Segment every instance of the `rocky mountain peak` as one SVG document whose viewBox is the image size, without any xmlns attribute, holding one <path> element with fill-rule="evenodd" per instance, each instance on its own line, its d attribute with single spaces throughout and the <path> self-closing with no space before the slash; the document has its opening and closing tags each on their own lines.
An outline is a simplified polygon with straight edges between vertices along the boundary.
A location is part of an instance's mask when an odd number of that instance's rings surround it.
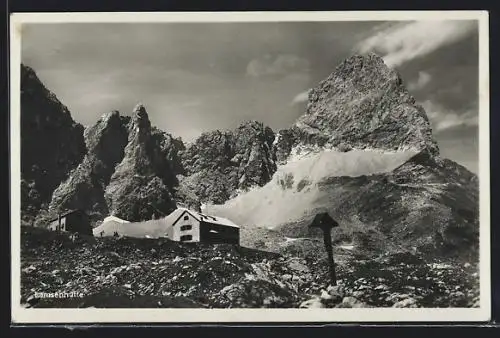
<svg viewBox="0 0 500 338">
<path fill-rule="evenodd" d="M 397 90 L 403 94 L 408 94 L 403 87 L 403 82 L 397 71 L 387 66 L 381 57 L 373 53 L 365 55 L 355 55 L 348 58 L 341 62 L 330 75 L 309 92 L 309 104 L 307 112 L 315 112 L 314 108 L 316 103 L 328 98 L 340 99 L 339 95 L 346 95 L 350 97 L 356 97 L 362 94 L 371 94 L 376 89 L 381 95 L 390 90 Z M 414 105 L 415 101 L 410 95 L 405 95 L 401 100 Z"/>
<path fill-rule="evenodd" d="M 337 77 L 341 76 L 345 79 L 349 78 L 360 77 L 364 73 L 371 73 L 380 76 L 390 77 L 397 76 L 397 73 L 386 65 L 382 57 L 374 53 L 369 53 L 365 54 L 356 54 L 349 57 L 344 60 L 337 66 L 332 74 Z"/>
<path fill-rule="evenodd" d="M 264 124 L 262 122 L 255 120 L 248 120 L 244 121 L 238 125 L 237 129 L 241 129 L 252 128 L 256 130 L 259 130 L 264 128 Z"/>
<path fill-rule="evenodd" d="M 220 130 L 204 133 L 189 146 L 183 153 L 182 159 L 186 177 L 181 182 L 181 189 L 187 196 L 189 191 L 191 195 L 195 195 L 203 202 L 223 203 L 240 190 L 245 190 L 255 186 L 261 186 L 268 182 L 276 170 L 275 157 L 272 147 L 274 139 L 274 133 L 271 128 L 258 121 L 251 120 L 243 122 L 233 130 Z"/>
<path fill-rule="evenodd" d="M 244 136 L 241 134 L 246 134 L 246 135 L 251 137 L 251 138 L 260 140 L 267 144 L 273 145 L 272 144 L 274 140 L 275 136 L 273 130 L 269 127 L 264 125 L 262 122 L 254 120 L 249 120 L 241 123 L 234 131 L 235 136 Z"/>
<path fill-rule="evenodd" d="M 96 220 L 106 215 L 108 211 L 108 207 L 104 198 L 104 191 L 111 178 L 116 166 L 123 158 L 128 136 L 126 127 L 123 124 L 119 111 L 112 111 L 102 115 L 100 119 L 93 125 L 86 128 L 84 135 L 87 148 L 87 152 L 83 160 L 76 169 L 71 172 L 67 180 L 60 184 L 53 194 L 49 209 L 52 213 L 59 212 L 70 209 L 80 209 L 88 212 L 92 220 Z"/>
<path fill-rule="evenodd" d="M 142 103 L 138 103 L 134 108 L 132 114 L 132 116 L 136 116 L 139 118 L 144 118 L 148 119 L 148 117 L 147 112 L 145 107 Z"/>
<path fill-rule="evenodd" d="M 404 86 L 403 82 L 397 71 L 388 67 L 378 55 L 371 53 L 366 55 L 355 55 L 345 60 L 336 67 L 335 71 L 310 91 L 306 113 L 298 119 L 294 126 L 281 132 L 276 145 L 280 161 L 285 161 L 292 148 L 300 144 L 330 148 L 361 149 L 372 148 L 389 151 L 408 150 L 426 151 L 437 156 L 439 150 L 436 142 L 432 136 L 432 130 L 425 111 L 415 100 Z"/>
<path fill-rule="evenodd" d="M 126 137 L 126 131 L 122 121 L 121 114 L 115 110 L 104 114 L 103 114 L 95 124 L 86 128 L 84 134 L 86 144 L 89 154 L 100 150 L 104 147 L 108 146 L 108 143 L 114 144 L 109 138 L 108 134 L 114 134 L 111 138 L 118 135 Z M 121 139 L 123 137 L 117 137 Z"/>
<path fill-rule="evenodd" d="M 112 111 L 105 113 L 104 113 L 98 121 L 106 122 L 111 121 L 117 120 L 121 120 L 121 116 L 119 111 L 115 110 L 112 110 Z"/>
<path fill-rule="evenodd" d="M 22 64 L 20 69 L 21 75 L 20 81 L 21 89 L 21 192 L 21 206 L 23 213 L 23 220 L 31 223 L 42 208 L 46 209 L 54 190 L 81 161 L 85 154 L 86 150 L 83 134 L 84 129 L 82 125 L 74 121 L 68 109 L 41 81 L 33 69 Z"/>
<path fill-rule="evenodd" d="M 85 129 L 85 140 L 88 151 L 82 162 L 56 190 L 53 195 L 49 210 L 54 212 L 67 209 L 81 209 L 87 211 L 93 221 L 101 220 L 110 213 L 129 220 L 140 220 L 149 219 L 155 215 L 166 215 L 176 206 L 171 194 L 176 183 L 176 173 L 182 170 L 178 153 L 184 148 L 182 142 L 152 126 L 144 106 L 136 106 L 130 117 L 121 115 L 117 110 L 103 114 L 97 122 Z"/>
<path fill-rule="evenodd" d="M 121 161 L 116 166 L 113 174 L 105 190 L 105 199 L 111 214 L 129 220 L 143 220 L 150 219 L 155 215 L 165 216 L 171 212 L 175 207 L 172 193 L 177 182 L 175 176 L 175 165 L 169 161 L 178 151 L 172 148 L 180 146 L 176 142 L 172 142 L 171 137 L 165 133 L 160 132 L 152 126 L 145 108 L 142 104 L 138 104 L 133 111 L 128 126 L 128 138 Z M 123 123 L 127 119 L 119 119 Z"/>
<path fill-rule="evenodd" d="M 131 131 L 138 130 L 136 129 L 150 131 L 151 127 L 151 123 L 147 112 L 143 104 L 139 104 L 134 107 L 131 117 L 130 123 L 130 127 Z"/>
</svg>

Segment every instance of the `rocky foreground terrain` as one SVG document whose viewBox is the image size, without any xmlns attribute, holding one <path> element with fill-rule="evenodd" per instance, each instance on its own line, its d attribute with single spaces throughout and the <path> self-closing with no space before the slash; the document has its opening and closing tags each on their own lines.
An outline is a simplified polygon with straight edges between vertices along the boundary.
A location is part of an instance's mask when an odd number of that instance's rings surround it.
<svg viewBox="0 0 500 338">
<path fill-rule="evenodd" d="M 164 307 L 185 308 L 320 308 L 363 307 L 477 307 L 479 298 L 478 270 L 476 265 L 456 260 L 423 260 L 419 256 L 406 252 L 392 252 L 375 256 L 363 255 L 336 247 L 335 252 L 339 282 L 337 286 L 329 286 L 325 254 L 310 251 L 305 255 L 285 253 L 274 253 L 230 245 L 181 244 L 164 239 L 74 237 L 67 233 L 51 232 L 41 228 L 22 227 L 22 303 L 27 307 L 82 307 L 110 308 L 131 307 L 154 308 Z M 83 298 L 34 298 L 34 292 L 82 292 Z"/>
</svg>

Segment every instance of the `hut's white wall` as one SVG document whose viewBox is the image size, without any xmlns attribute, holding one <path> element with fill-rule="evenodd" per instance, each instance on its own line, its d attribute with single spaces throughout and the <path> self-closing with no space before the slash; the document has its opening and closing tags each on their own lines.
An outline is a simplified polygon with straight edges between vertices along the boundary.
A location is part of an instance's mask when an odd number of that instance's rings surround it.
<svg viewBox="0 0 500 338">
<path fill-rule="evenodd" d="M 180 217 L 180 219 L 172 226 L 173 234 L 172 240 L 177 241 L 181 241 L 181 237 L 184 236 L 190 235 L 192 236 L 191 240 L 187 240 L 186 242 L 200 242 L 200 222 L 187 212 Z M 183 226 L 191 226 L 191 229 L 187 230 L 182 229 Z"/>
</svg>

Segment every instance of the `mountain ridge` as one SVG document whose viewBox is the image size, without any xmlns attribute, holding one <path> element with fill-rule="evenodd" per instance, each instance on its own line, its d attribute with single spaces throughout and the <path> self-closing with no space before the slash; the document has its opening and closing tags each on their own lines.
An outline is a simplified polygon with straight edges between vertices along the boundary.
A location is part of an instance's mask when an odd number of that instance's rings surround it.
<svg viewBox="0 0 500 338">
<path fill-rule="evenodd" d="M 96 221 L 110 214 L 132 221 L 139 221 L 163 216 L 174 210 L 178 202 L 198 209 L 207 202 L 213 212 L 241 212 L 223 209 L 246 194 L 253 193 L 257 201 L 254 207 L 245 210 L 261 216 L 276 211 L 280 203 L 297 200 L 296 213 L 325 210 L 340 218 L 348 227 L 358 222 L 403 245 L 416 241 L 422 250 L 459 250 L 461 235 L 466 237 L 466 246 L 477 247 L 478 211 L 478 177 L 465 168 L 447 159 L 442 159 L 429 122 L 424 110 L 407 91 L 398 73 L 385 65 L 382 59 L 374 54 L 355 55 L 342 62 L 329 76 L 310 91 L 306 112 L 291 127 L 276 131 L 258 121 L 244 121 L 236 129 L 206 132 L 189 144 L 152 126 L 144 105 L 137 105 L 130 117 L 121 116 L 119 112 L 108 112 L 91 127 L 77 129 L 85 141 L 85 148 L 62 177 L 51 198 L 49 212 L 57 212 L 65 208 L 81 208 L 91 213 Z M 297 218 L 290 223 L 280 222 L 273 225 L 280 231 L 291 236 L 312 235 L 304 229 L 307 225 Z M 319 176 L 312 181 L 303 170 L 317 166 L 315 160 L 329 166 L 329 172 L 316 171 Z M 356 165 L 376 170 L 357 174 Z M 323 160 L 317 160 L 314 154 L 327 154 Z M 355 161 L 341 169 L 341 161 Z M 60 109 L 61 113 L 70 116 L 68 109 Z M 270 209 L 265 203 L 274 203 Z M 411 203 L 419 207 L 410 208 Z"/>
</svg>

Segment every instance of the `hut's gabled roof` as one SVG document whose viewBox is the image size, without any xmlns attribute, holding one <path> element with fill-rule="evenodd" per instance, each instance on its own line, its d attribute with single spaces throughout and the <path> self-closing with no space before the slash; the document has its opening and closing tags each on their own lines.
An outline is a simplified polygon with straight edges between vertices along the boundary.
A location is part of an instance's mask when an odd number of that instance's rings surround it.
<svg viewBox="0 0 500 338">
<path fill-rule="evenodd" d="M 228 219 L 220 217 L 208 215 L 184 208 L 179 208 L 176 210 L 183 210 L 178 217 L 173 223 L 172 225 L 175 225 L 180 218 L 186 213 L 188 213 L 199 222 L 206 222 L 226 226 L 239 228 L 240 227 Z"/>
</svg>

